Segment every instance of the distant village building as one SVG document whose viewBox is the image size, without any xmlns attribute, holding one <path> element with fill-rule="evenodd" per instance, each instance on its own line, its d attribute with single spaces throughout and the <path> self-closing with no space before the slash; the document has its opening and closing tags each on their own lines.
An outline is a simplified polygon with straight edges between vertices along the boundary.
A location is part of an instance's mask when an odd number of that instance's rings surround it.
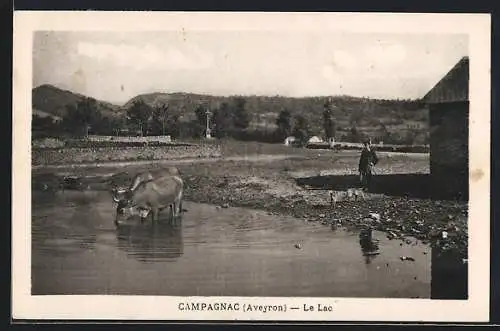
<svg viewBox="0 0 500 331">
<path fill-rule="evenodd" d="M 296 138 L 292 136 L 288 137 L 287 137 L 284 142 L 284 144 L 288 146 L 291 145 L 296 142 Z"/>
<path fill-rule="evenodd" d="M 315 143 L 321 143 L 322 141 L 322 139 L 317 136 L 312 136 L 310 139 L 309 137 L 308 144 Z"/>
<path fill-rule="evenodd" d="M 468 198 L 468 129 L 469 107 L 469 57 L 464 57 L 424 96 L 423 101 L 429 106 L 430 130 L 430 165 L 431 177 L 435 192 L 458 197 Z"/>
<path fill-rule="evenodd" d="M 126 128 L 122 128 L 115 131 L 117 136 L 141 136 L 142 134 L 141 130 L 134 129 L 136 130 Z"/>
</svg>

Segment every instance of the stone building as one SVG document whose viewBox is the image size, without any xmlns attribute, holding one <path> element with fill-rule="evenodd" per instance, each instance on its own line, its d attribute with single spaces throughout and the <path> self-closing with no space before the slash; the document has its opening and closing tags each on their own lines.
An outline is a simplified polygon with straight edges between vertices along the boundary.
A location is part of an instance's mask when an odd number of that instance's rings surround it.
<svg viewBox="0 0 500 331">
<path fill-rule="evenodd" d="M 468 135 L 469 105 L 469 57 L 463 57 L 422 99 L 429 107 L 430 153 L 430 168 L 433 193 L 450 197 L 468 199 Z"/>
</svg>

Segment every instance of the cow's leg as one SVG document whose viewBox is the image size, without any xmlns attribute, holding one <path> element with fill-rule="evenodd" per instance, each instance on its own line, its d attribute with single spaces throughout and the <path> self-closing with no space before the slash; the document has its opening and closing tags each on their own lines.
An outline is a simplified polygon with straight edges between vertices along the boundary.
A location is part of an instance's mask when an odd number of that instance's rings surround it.
<svg viewBox="0 0 500 331">
<path fill-rule="evenodd" d="M 181 190 L 176 198 L 176 201 L 175 201 L 178 208 L 177 208 L 176 212 L 176 216 L 180 216 L 180 215 L 182 212 L 182 207 L 183 193 Z"/>
<path fill-rule="evenodd" d="M 155 207 L 154 209 L 153 207 L 151 211 L 152 219 L 153 224 L 158 222 L 159 218 L 159 209 Z"/>
<path fill-rule="evenodd" d="M 183 211 L 182 202 L 182 195 L 179 201 L 179 207 L 178 211 L 180 215 Z"/>
<path fill-rule="evenodd" d="M 177 218 L 180 214 L 182 210 L 181 207 L 182 209 L 182 196 L 180 195 L 179 194 L 178 198 L 177 198 L 175 203 L 177 207 L 176 210 L 176 216 Z"/>
<path fill-rule="evenodd" d="M 175 216 L 175 211 L 176 205 L 175 207 L 175 202 L 171 204 L 170 205 L 169 219 L 170 223 L 173 223 Z"/>
</svg>

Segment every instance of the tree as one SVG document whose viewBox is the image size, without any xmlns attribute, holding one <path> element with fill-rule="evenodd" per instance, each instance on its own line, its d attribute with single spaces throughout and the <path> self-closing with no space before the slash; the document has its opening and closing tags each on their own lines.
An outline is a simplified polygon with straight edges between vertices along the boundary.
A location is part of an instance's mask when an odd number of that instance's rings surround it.
<svg viewBox="0 0 500 331">
<path fill-rule="evenodd" d="M 295 123 L 293 132 L 293 136 L 303 145 L 307 143 L 307 139 L 310 135 L 310 131 L 309 124 L 306 118 L 302 115 L 297 115 L 295 118 Z"/>
<path fill-rule="evenodd" d="M 41 135 L 53 137 L 60 135 L 63 128 L 60 122 L 49 116 L 45 117 L 39 116 L 33 113 L 32 120 L 32 130 L 37 136 Z"/>
<path fill-rule="evenodd" d="M 166 130 L 168 117 L 168 113 L 169 105 L 163 104 L 154 107 L 152 114 L 152 116 L 151 131 L 155 134 L 159 134 L 164 135 L 166 134 Z"/>
<path fill-rule="evenodd" d="M 407 130 L 407 131 L 402 141 L 403 144 L 408 145 L 413 145 L 418 135 L 418 131 L 416 130 Z"/>
<path fill-rule="evenodd" d="M 141 135 L 145 135 L 147 127 L 147 123 L 153 112 L 152 107 L 147 104 L 142 100 L 136 100 L 132 105 L 127 111 L 128 121 L 130 123 L 138 129 L 141 133 Z"/>
<path fill-rule="evenodd" d="M 126 118 L 121 116 L 119 117 L 111 117 L 110 120 L 110 125 L 112 132 L 113 135 L 118 135 L 122 129 L 124 129 L 126 126 Z"/>
<path fill-rule="evenodd" d="M 330 103 L 326 103 L 325 106 L 323 113 L 323 125 L 325 133 L 326 139 L 329 140 L 335 137 L 335 123 L 333 119 L 333 112 L 330 106 Z"/>
<path fill-rule="evenodd" d="M 92 132 L 95 133 L 106 135 L 111 134 L 112 132 L 111 120 L 107 117 L 106 116 L 102 117 L 100 121 L 96 123 L 92 126 Z"/>
<path fill-rule="evenodd" d="M 246 109 L 245 107 L 246 103 L 245 99 L 241 97 L 239 97 L 235 99 L 234 113 L 234 127 L 237 129 L 247 129 L 250 123 L 250 115 Z"/>
<path fill-rule="evenodd" d="M 355 125 L 353 125 L 350 130 L 350 141 L 353 142 L 359 142 L 361 138 L 359 131 Z"/>
<path fill-rule="evenodd" d="M 200 104 L 195 108 L 195 112 L 196 118 L 193 124 L 194 128 L 194 136 L 197 137 L 202 137 L 204 134 L 206 130 L 207 115 L 206 110 L 204 106 Z"/>
<path fill-rule="evenodd" d="M 283 140 L 290 136 L 292 132 L 291 119 L 291 114 L 287 109 L 283 109 L 279 114 L 277 119 L 276 120 L 277 129 L 276 130 L 276 135 L 278 139 Z"/>
<path fill-rule="evenodd" d="M 179 115 L 177 114 L 172 114 L 168 116 L 167 115 L 166 125 L 166 129 L 168 133 L 172 138 L 177 139 L 180 135 L 180 124 Z"/>
<path fill-rule="evenodd" d="M 97 106 L 96 100 L 92 98 L 85 98 L 79 101 L 78 101 L 76 105 L 68 105 L 66 114 L 63 119 L 64 127 L 74 134 L 88 136 L 89 128 L 93 126 L 95 127 L 98 126 L 102 118 L 101 114 Z"/>
<path fill-rule="evenodd" d="M 219 108 L 214 111 L 211 122 L 213 127 L 214 136 L 218 138 L 224 138 L 228 136 L 233 128 L 233 115 L 228 104 L 224 101 Z"/>
<path fill-rule="evenodd" d="M 363 119 L 364 115 L 362 111 L 360 110 L 356 110 L 351 114 L 350 119 L 350 123 L 354 125 L 361 121 Z"/>
<path fill-rule="evenodd" d="M 199 105 L 195 108 L 194 112 L 195 110 L 196 119 L 197 123 L 203 126 L 207 125 L 206 124 L 206 109 L 202 106 L 204 105 Z"/>
<path fill-rule="evenodd" d="M 53 125 L 53 121 L 51 117 L 42 117 L 35 114 L 32 117 L 32 129 L 35 130 L 45 131 L 49 131 L 51 130 Z"/>
</svg>

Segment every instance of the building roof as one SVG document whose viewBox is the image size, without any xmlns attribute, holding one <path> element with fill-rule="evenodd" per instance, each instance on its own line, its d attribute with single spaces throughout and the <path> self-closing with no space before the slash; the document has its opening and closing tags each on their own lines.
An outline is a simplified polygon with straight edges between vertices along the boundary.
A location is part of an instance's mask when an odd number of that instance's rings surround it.
<svg viewBox="0 0 500 331">
<path fill-rule="evenodd" d="M 423 96 L 423 101 L 428 104 L 433 104 L 453 102 L 468 101 L 469 99 L 469 57 L 463 57 L 424 97 Z"/>
</svg>

